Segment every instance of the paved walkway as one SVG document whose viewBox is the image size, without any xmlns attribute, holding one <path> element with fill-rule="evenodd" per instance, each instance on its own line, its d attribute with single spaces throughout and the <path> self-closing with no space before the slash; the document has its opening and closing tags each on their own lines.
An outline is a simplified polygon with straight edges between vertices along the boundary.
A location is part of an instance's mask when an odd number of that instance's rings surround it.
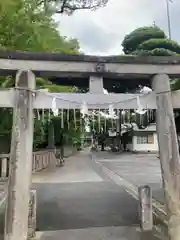
<svg viewBox="0 0 180 240">
<path fill-rule="evenodd" d="M 161 171 L 159 158 L 157 158 L 156 154 L 136 154 L 128 153 L 116 154 L 104 152 L 96 152 L 95 151 L 94 156 L 98 162 L 99 162 L 120 176 L 127 181 L 131 183 L 136 186 L 144 185 L 148 185 L 152 188 L 153 197 L 161 203 L 164 204 L 164 195 L 162 187 Z"/>
<path fill-rule="evenodd" d="M 37 189 L 37 233 L 36 240 L 57 240 L 61 239 L 66 240 L 136 240 L 157 240 L 157 238 L 150 233 L 144 235 L 139 231 L 138 208 L 138 204 L 130 195 L 125 192 L 123 187 L 117 185 L 106 176 L 98 164 L 94 164 L 89 155 L 89 152 L 85 151 L 67 159 L 64 167 L 54 168 L 37 173 L 33 177 L 33 181 L 32 188 Z"/>
<path fill-rule="evenodd" d="M 33 179 L 33 188 L 37 188 L 37 227 L 39 231 L 37 235 L 36 239 L 47 240 L 57 240 L 61 239 L 66 240 L 100 240 L 137 240 L 141 239 L 153 240 L 157 239 L 149 234 L 143 237 L 139 230 L 138 211 L 138 203 L 120 187 L 115 184 L 95 165 L 93 165 L 88 153 L 85 151 L 75 156 L 68 158 L 64 167 L 57 168 L 37 174 Z"/>
<path fill-rule="evenodd" d="M 33 174 L 33 183 L 44 183 L 42 184 L 51 183 L 71 183 L 92 182 L 101 182 L 104 180 L 93 170 L 91 169 L 93 168 L 88 165 L 91 163 L 83 160 L 87 158 L 89 159 L 88 152 L 85 151 L 78 154 L 78 152 L 75 156 L 67 158 L 65 161 L 65 166 L 63 167 L 57 167 L 45 170 L 41 172 Z"/>
</svg>

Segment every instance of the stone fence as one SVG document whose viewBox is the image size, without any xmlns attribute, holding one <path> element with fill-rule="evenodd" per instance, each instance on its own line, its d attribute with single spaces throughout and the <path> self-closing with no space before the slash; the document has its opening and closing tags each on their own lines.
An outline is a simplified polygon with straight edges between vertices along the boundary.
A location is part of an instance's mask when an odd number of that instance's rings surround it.
<svg viewBox="0 0 180 240">
<path fill-rule="evenodd" d="M 44 150 L 33 152 L 32 171 L 33 173 L 47 168 L 51 166 L 54 166 L 59 163 L 58 162 L 56 159 L 56 155 L 58 159 L 59 153 L 60 155 L 58 148 L 57 150 L 53 149 L 44 149 Z M 7 180 L 7 179 L 9 175 L 9 161 L 10 155 L 8 154 L 0 154 L 0 181 Z M 65 158 L 70 156 L 76 153 L 77 149 L 76 146 L 65 146 L 64 151 L 64 156 Z M 54 153 L 56 152 L 57 154 Z"/>
<path fill-rule="evenodd" d="M 49 149 L 41 151 L 33 152 L 32 170 L 32 172 L 42 171 L 40 170 L 42 170 L 49 167 L 51 165 L 56 165 L 56 159 L 54 150 Z M 0 154 L 0 180 L 5 180 L 8 178 L 9 174 L 9 161 L 10 155 L 8 154 Z"/>
<path fill-rule="evenodd" d="M 48 149 L 49 150 L 38 151 L 33 153 L 32 171 L 33 172 L 41 171 L 42 170 L 49 167 L 50 166 L 54 166 L 56 165 L 56 161 L 55 152 L 54 150 Z"/>
</svg>

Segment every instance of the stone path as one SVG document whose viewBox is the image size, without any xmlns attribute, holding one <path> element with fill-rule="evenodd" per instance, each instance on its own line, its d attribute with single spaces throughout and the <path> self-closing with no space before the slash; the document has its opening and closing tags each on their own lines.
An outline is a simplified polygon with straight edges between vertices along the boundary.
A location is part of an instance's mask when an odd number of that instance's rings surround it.
<svg viewBox="0 0 180 240">
<path fill-rule="evenodd" d="M 145 236 L 140 233 L 139 229 L 138 210 L 138 203 L 120 187 L 115 184 L 108 178 L 104 174 L 97 166 L 93 164 L 87 152 L 85 151 L 73 157 L 68 158 L 64 167 L 40 173 L 33 178 L 33 188 L 36 188 L 37 192 L 37 226 L 39 231 L 37 235 L 36 239 L 47 240 L 57 240 L 61 239 L 66 240 L 91 240 L 89 239 L 98 240 L 100 239 L 105 240 L 137 240 L 141 239 L 153 240 L 157 239 L 149 234 Z"/>
<path fill-rule="evenodd" d="M 67 183 L 96 182 L 101 182 L 104 180 L 91 168 L 93 167 L 89 166 L 90 162 L 87 162 L 83 160 L 87 158 L 87 152 L 81 152 L 83 153 L 67 158 L 65 161 L 65 166 L 63 167 L 58 167 L 45 170 L 43 172 L 39 173 L 35 173 L 33 176 L 33 183 L 41 183 L 45 184 L 47 183 L 51 184 L 56 183 Z"/>
<path fill-rule="evenodd" d="M 36 240 L 57 240 L 61 239 L 66 240 L 120 240 L 157 240 L 157 238 L 150 233 L 144 235 L 139 231 L 138 208 L 138 202 L 125 192 L 123 187 L 117 185 L 107 177 L 104 173 L 98 166 L 98 164 L 94 164 L 89 155 L 89 152 L 84 151 L 74 156 L 67 159 L 64 167 L 54 168 L 40 172 L 34 175 L 32 187 L 37 190 L 37 233 Z"/>
</svg>

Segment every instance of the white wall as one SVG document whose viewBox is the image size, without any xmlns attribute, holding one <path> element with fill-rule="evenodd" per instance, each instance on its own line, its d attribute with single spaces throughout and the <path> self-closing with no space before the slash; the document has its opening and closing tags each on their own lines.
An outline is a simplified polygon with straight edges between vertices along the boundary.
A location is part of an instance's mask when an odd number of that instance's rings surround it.
<svg viewBox="0 0 180 240">
<path fill-rule="evenodd" d="M 154 142 L 153 144 L 138 144 L 137 141 L 137 136 L 133 136 L 132 143 L 132 151 L 144 151 L 142 152 L 151 151 L 158 151 L 158 146 L 157 133 L 155 132 L 154 134 L 153 132 Z"/>
</svg>

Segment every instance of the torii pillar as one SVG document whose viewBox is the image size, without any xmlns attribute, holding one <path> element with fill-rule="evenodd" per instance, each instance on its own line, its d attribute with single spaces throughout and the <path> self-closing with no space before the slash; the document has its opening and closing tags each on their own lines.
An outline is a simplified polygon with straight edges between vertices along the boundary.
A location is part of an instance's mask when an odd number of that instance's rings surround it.
<svg viewBox="0 0 180 240">
<path fill-rule="evenodd" d="M 34 119 L 33 112 L 33 103 L 35 84 L 35 75 L 30 71 L 25 71 L 21 70 L 17 72 L 16 79 L 16 87 L 17 87 L 14 91 L 14 102 L 13 119 L 12 138 L 11 142 L 10 165 L 10 170 L 8 188 L 7 201 L 5 221 L 5 227 L 4 240 L 27 240 L 28 228 L 28 221 L 29 205 L 32 171 L 32 162 L 33 140 Z"/>
<path fill-rule="evenodd" d="M 160 157 L 161 168 L 162 174 L 163 184 L 165 195 L 166 208 L 167 212 L 168 222 L 169 240 L 179 240 L 180 238 L 180 186 L 179 188 L 180 180 L 180 168 L 179 149 L 178 144 L 173 110 L 169 76 L 165 74 L 158 74 L 153 77 L 152 85 L 153 83 L 153 88 L 156 93 L 157 113 L 156 117 L 158 138 Z"/>
</svg>

